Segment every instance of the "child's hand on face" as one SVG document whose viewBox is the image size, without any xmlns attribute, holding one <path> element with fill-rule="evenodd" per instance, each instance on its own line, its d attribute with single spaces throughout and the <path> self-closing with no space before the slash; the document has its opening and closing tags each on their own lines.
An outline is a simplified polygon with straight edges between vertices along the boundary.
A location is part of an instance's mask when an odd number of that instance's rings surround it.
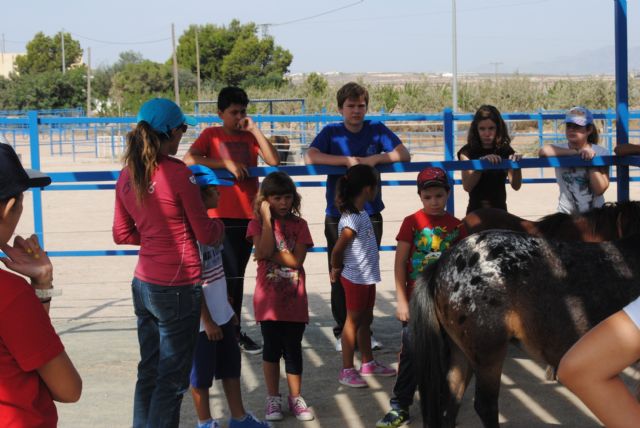
<svg viewBox="0 0 640 428">
<path fill-rule="evenodd" d="M 596 154 L 590 144 L 588 144 L 581 148 L 578 152 L 579 156 L 584 160 L 590 160 L 594 158 Z"/>
<path fill-rule="evenodd" d="M 243 131 L 251 132 L 252 131 L 256 128 L 255 123 L 250 117 L 245 117 L 238 122 L 237 126 L 238 130 Z"/>
<path fill-rule="evenodd" d="M 271 220 L 271 210 L 270 205 L 268 201 L 262 201 L 261 205 L 260 206 L 260 215 L 264 223 L 265 222 L 270 222 Z"/>
<path fill-rule="evenodd" d="M 483 156 L 479 159 L 488 161 L 492 164 L 497 164 L 501 162 L 502 160 L 501 156 L 494 154 L 490 154 Z"/>
<path fill-rule="evenodd" d="M 15 237 L 13 245 L 5 244 L 0 245 L 0 250 L 5 253 L 7 257 L 0 258 L 7 268 L 15 272 L 29 277 L 34 287 L 42 286 L 49 288 L 51 285 L 53 277 L 53 266 L 47 254 L 40 246 L 39 241 L 36 235 L 33 235 L 26 239 L 19 236 Z"/>
</svg>

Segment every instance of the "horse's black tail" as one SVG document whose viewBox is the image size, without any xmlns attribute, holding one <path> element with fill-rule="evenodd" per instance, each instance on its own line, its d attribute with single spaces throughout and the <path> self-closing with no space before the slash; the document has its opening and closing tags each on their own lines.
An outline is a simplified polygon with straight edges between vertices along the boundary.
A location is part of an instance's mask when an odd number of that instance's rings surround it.
<svg viewBox="0 0 640 428">
<path fill-rule="evenodd" d="M 446 344 L 443 339 L 441 327 L 437 318 L 434 296 L 435 286 L 435 274 L 437 263 L 434 263 L 426 269 L 418 280 L 411 299 L 410 314 L 410 326 L 413 349 L 413 363 L 416 371 L 424 427 L 439 428 L 443 425 L 444 403 L 448 388 L 446 377 L 448 368 Z"/>
</svg>

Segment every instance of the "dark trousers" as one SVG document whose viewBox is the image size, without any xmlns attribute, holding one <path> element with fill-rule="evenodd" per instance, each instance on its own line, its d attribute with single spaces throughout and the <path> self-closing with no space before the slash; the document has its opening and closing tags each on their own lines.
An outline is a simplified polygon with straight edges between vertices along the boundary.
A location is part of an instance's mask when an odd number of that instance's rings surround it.
<svg viewBox="0 0 640 428">
<path fill-rule="evenodd" d="M 250 258 L 253 244 L 246 239 L 247 227 L 250 219 L 237 219 L 221 218 L 220 220 L 224 223 L 225 229 L 225 235 L 223 243 L 222 259 L 227 287 L 227 291 L 231 305 L 239 321 L 238 330 L 240 330 L 241 313 L 243 300 L 244 278 L 246 267 Z"/>
<path fill-rule="evenodd" d="M 338 280 L 337 282 L 331 283 L 331 308 L 333 317 L 336 323 L 333 331 L 335 338 L 340 337 L 342 330 L 346 320 L 346 307 L 345 294 L 341 284 Z M 339 217 L 325 216 L 325 235 L 327 243 L 328 269 L 331 270 L 331 254 L 338 238 L 338 229 Z M 383 229 L 383 216 L 379 213 L 370 216 L 376 238 L 377 245 L 380 246 Z"/>
<path fill-rule="evenodd" d="M 401 349 L 399 357 L 399 363 L 396 381 L 393 390 L 393 394 L 390 400 L 391 407 L 395 409 L 401 409 L 408 410 L 412 403 L 417 386 L 416 377 L 413 368 L 411 348 L 411 339 L 409 329 L 407 324 L 403 322 L 401 345 Z"/>
</svg>

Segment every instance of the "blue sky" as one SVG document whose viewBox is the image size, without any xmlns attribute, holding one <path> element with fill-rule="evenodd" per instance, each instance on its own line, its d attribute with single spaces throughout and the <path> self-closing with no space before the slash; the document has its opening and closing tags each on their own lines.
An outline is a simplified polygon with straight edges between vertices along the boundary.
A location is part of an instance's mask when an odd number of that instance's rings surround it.
<svg viewBox="0 0 640 428">
<path fill-rule="evenodd" d="M 50 35 L 63 28 L 81 42 L 83 48 L 92 47 L 92 66 L 112 63 L 123 50 L 136 50 L 151 60 L 164 61 L 171 55 L 170 26 L 174 22 L 177 37 L 191 24 L 228 24 L 233 17 L 243 22 L 270 23 L 269 31 L 278 44 L 290 50 L 294 57 L 290 72 L 364 72 L 368 71 L 447 72 L 451 70 L 451 0 L 325 0 L 318 2 L 299 0 L 250 0 L 234 1 L 204 0 L 158 1 L 30 0 L 14 0 L 3 5 L 0 24 L 7 52 L 24 51 L 25 44 L 38 30 Z M 528 64 L 544 62 L 614 45 L 614 13 L 612 0 L 457 0 L 458 52 L 458 69 L 462 72 L 494 72 L 493 62 L 499 62 L 500 73 L 526 69 Z M 629 0 L 629 47 L 640 46 L 640 17 L 636 0 Z M 340 8 L 336 12 L 297 22 L 285 23 Z"/>
</svg>

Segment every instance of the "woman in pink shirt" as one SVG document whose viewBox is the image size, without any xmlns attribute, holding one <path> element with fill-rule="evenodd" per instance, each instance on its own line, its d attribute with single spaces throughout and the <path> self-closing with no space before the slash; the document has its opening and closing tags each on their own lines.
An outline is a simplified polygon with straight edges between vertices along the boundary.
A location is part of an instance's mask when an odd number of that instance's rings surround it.
<svg viewBox="0 0 640 428">
<path fill-rule="evenodd" d="M 195 341 L 198 333 L 201 298 L 201 267 L 197 244 L 217 245 L 222 239 L 224 229 L 220 220 L 208 218 L 196 183 L 190 171 L 182 161 L 172 158 L 188 125 L 196 125 L 195 119 L 184 115 L 178 106 L 170 100 L 158 98 L 146 102 L 139 111 L 135 129 L 128 133 L 123 169 L 116 184 L 116 196 L 113 235 L 116 244 L 140 245 L 139 257 L 132 283 L 133 302 L 137 320 L 141 359 L 138 365 L 138 375 L 135 389 L 133 427 L 178 427 L 182 397 L 189 385 L 189 373 Z"/>
</svg>

